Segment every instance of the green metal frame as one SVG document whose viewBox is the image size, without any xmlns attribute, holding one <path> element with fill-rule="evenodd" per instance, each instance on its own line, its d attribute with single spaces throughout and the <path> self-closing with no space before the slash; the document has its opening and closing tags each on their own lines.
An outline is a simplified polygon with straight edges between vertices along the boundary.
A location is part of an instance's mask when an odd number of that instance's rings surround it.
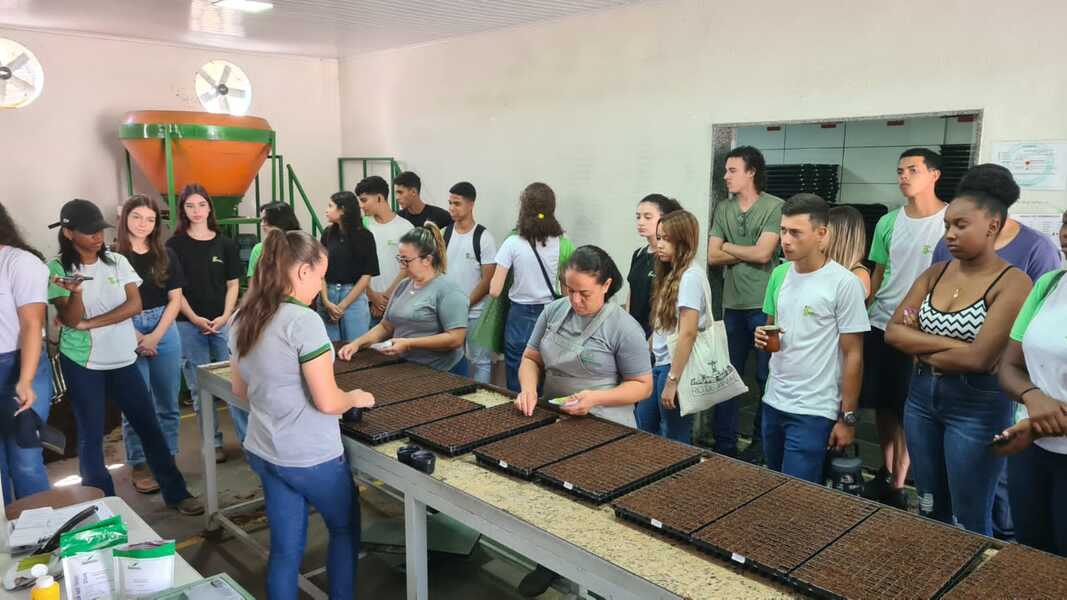
<svg viewBox="0 0 1067 600">
<path fill-rule="evenodd" d="M 362 165 L 362 172 L 365 179 L 368 175 L 368 164 L 376 162 L 389 162 L 390 175 L 388 181 L 390 192 L 390 202 L 394 210 L 398 210 L 399 208 L 395 198 L 395 192 L 393 184 L 393 179 L 401 173 L 399 163 L 392 157 L 339 157 L 338 162 L 339 190 L 347 190 L 344 179 L 344 169 L 345 163 L 352 162 L 360 162 Z"/>
</svg>

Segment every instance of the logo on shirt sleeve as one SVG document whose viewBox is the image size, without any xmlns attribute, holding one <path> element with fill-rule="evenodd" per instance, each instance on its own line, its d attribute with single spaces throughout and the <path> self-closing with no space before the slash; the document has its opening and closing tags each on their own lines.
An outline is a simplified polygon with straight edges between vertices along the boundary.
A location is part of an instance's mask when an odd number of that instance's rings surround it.
<svg viewBox="0 0 1067 600">
<path fill-rule="evenodd" d="M 216 256 L 212 256 L 211 261 L 213 263 L 225 264 L 224 263 L 224 262 L 220 257 Z"/>
<path fill-rule="evenodd" d="M 815 312 L 813 308 L 809 305 L 805 305 L 803 308 L 802 312 L 803 316 L 808 317 L 815 316 Z"/>
</svg>

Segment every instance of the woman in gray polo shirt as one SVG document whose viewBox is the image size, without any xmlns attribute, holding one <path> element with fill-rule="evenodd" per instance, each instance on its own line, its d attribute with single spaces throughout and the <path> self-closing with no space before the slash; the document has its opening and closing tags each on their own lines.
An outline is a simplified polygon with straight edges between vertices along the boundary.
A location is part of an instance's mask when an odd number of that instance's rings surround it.
<svg viewBox="0 0 1067 600">
<path fill-rule="evenodd" d="M 469 297 L 451 280 L 442 276 L 446 269 L 446 246 L 440 229 L 430 221 L 423 225 L 414 228 L 400 238 L 396 260 L 401 264 L 401 273 L 407 276 L 397 286 L 388 304 L 382 321 L 368 332 L 342 348 L 339 354 L 345 360 L 360 349 L 388 339 L 389 345 L 381 350 L 385 355 L 404 356 L 407 360 L 441 370 L 466 376 L 467 366 L 464 353 Z"/>
<path fill-rule="evenodd" d="M 322 515 L 330 535 L 327 570 L 331 598 L 353 598 L 360 536 L 360 517 L 358 496 L 340 439 L 338 417 L 350 408 L 373 406 L 373 396 L 360 390 L 340 391 L 333 376 L 333 350 L 323 322 L 309 304 L 319 294 L 328 263 L 325 247 L 303 231 L 271 231 L 266 239 L 250 293 L 245 296 L 230 333 L 232 391 L 250 403 L 250 419 L 244 444 L 250 466 L 262 479 L 271 539 L 267 583 L 270 598 L 296 598 L 300 562 L 306 542 L 309 503 Z"/>
</svg>

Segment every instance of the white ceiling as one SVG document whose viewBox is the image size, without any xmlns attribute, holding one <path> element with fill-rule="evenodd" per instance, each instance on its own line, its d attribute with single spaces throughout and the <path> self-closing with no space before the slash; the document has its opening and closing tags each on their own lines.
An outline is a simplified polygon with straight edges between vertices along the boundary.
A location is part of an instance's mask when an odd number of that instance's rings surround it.
<svg viewBox="0 0 1067 600">
<path fill-rule="evenodd" d="M 210 0 L 0 0 L 0 25 L 101 34 L 224 48 L 326 57 L 333 57 L 417 44 L 475 33 L 559 18 L 579 13 L 635 3 L 641 0 L 273 0 L 274 8 L 263 14 L 251 14 L 215 7 Z"/>
</svg>

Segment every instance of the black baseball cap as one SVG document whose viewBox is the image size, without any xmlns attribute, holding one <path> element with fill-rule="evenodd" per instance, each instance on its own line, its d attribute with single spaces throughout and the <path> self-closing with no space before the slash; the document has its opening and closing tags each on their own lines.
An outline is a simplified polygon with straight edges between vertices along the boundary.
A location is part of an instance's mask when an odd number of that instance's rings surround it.
<svg viewBox="0 0 1067 600">
<path fill-rule="evenodd" d="M 100 210 L 93 202 L 82 199 L 75 199 L 68 202 L 62 207 L 59 221 L 48 226 L 49 230 L 60 226 L 75 230 L 86 235 L 91 235 L 111 226 L 105 221 Z"/>
</svg>

